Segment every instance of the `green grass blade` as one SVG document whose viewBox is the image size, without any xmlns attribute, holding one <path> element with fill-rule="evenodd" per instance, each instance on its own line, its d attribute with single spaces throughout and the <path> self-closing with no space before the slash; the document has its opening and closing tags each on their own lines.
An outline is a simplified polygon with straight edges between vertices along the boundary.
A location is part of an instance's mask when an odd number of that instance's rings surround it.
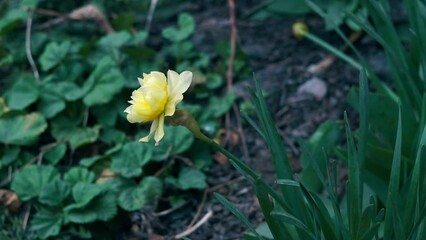
<svg viewBox="0 0 426 240">
<path fill-rule="evenodd" d="M 412 172 L 410 184 L 407 196 L 406 194 L 405 214 L 403 219 L 404 223 L 404 229 L 407 230 L 411 229 L 413 222 L 413 215 L 414 217 L 416 212 L 415 210 L 417 206 L 418 194 L 421 176 L 420 177 L 421 171 L 422 161 L 423 161 L 422 157 L 425 145 L 426 145 L 426 126 L 422 130 L 421 139 L 417 151 L 415 163 Z"/>
<path fill-rule="evenodd" d="M 301 230 L 305 233 L 312 239 L 316 239 L 314 234 L 307 228 L 305 224 L 295 217 L 290 214 L 286 212 L 282 211 L 273 210 L 271 213 L 271 216 L 275 218 L 288 224 L 292 225 Z"/>
<path fill-rule="evenodd" d="M 386 207 L 385 221 L 384 232 L 384 240 L 392 239 L 392 233 L 394 232 L 392 229 L 396 230 L 400 228 L 394 228 L 395 224 L 399 225 L 402 224 L 396 220 L 398 219 L 392 219 L 393 213 L 393 203 L 397 202 L 398 198 L 400 181 L 401 167 L 402 129 L 401 120 L 401 107 L 399 103 L 398 122 L 396 140 L 394 151 L 392 166 L 387 198 Z"/>
<path fill-rule="evenodd" d="M 238 209 L 229 201 L 226 198 L 219 194 L 215 192 L 213 194 L 216 199 L 223 205 L 247 227 L 251 231 L 260 239 L 264 239 L 256 232 L 255 228 L 250 222 L 244 214 Z"/>
<path fill-rule="evenodd" d="M 246 121 L 253 127 L 260 136 L 264 139 L 265 137 L 261 129 L 258 124 L 256 124 L 254 120 L 246 113 L 245 112 L 241 112 L 241 114 Z"/>
<path fill-rule="evenodd" d="M 358 235 L 358 230 L 361 217 L 362 201 L 362 185 L 360 181 L 360 169 L 358 156 L 352 133 L 350 129 L 348 118 L 345 111 L 344 117 L 345 121 L 346 131 L 348 146 L 348 209 L 349 207 L 348 216 L 350 229 L 351 239 L 357 239 Z"/>
<path fill-rule="evenodd" d="M 360 136 L 358 144 L 358 150 L 359 168 L 362 169 L 364 164 L 363 163 L 365 157 L 366 147 L 368 141 L 367 137 L 368 131 L 368 110 L 369 112 L 368 105 L 368 83 L 366 70 L 362 69 L 360 73 L 359 80 L 359 89 L 360 93 L 359 102 L 360 126 Z M 362 178 L 362 176 L 359 177 Z"/>
<path fill-rule="evenodd" d="M 268 192 L 267 192 L 263 182 L 261 181 L 256 181 L 255 188 L 257 197 L 266 222 L 267 223 L 270 230 L 275 239 L 286 239 L 288 235 L 289 237 L 289 232 L 287 231 L 286 226 L 275 219 L 271 216 L 271 212 L 273 211 L 274 207 L 269 196 Z"/>
<path fill-rule="evenodd" d="M 263 133 L 265 141 L 272 154 L 272 158 L 276 173 L 276 177 L 279 179 L 294 179 L 291 167 L 287 157 L 285 145 L 280 136 L 271 115 L 267 109 L 267 105 L 263 96 L 259 81 L 258 82 L 254 75 L 255 85 L 255 91 L 252 95 L 252 100 L 255 107 L 260 124 L 260 127 Z M 285 195 L 292 214 L 304 221 L 309 221 L 306 207 L 300 203 L 304 201 L 300 190 L 281 185 L 282 194 Z"/>
<path fill-rule="evenodd" d="M 333 240 L 338 239 L 336 231 L 339 228 L 334 228 L 334 224 L 341 223 L 343 222 L 340 214 L 335 214 L 337 217 L 337 221 L 336 219 L 332 219 L 327 209 L 322 201 L 315 193 L 311 193 L 303 184 L 300 184 L 300 187 L 309 205 L 312 206 L 318 219 L 318 223 L 319 223 L 323 232 L 325 239 L 329 240 Z M 332 207 L 335 207 L 334 203 Z"/>
</svg>

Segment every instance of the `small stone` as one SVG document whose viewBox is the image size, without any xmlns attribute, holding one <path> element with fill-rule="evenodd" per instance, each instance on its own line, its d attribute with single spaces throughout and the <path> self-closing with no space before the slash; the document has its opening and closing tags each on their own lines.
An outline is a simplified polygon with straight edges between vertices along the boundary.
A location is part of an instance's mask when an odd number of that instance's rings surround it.
<svg viewBox="0 0 426 240">
<path fill-rule="evenodd" d="M 326 83 L 322 80 L 316 77 L 314 77 L 304 83 L 300 86 L 298 87 L 297 91 L 298 95 L 302 95 L 306 94 L 311 95 L 318 101 L 319 101 L 324 98 L 327 92 L 327 87 Z"/>
</svg>

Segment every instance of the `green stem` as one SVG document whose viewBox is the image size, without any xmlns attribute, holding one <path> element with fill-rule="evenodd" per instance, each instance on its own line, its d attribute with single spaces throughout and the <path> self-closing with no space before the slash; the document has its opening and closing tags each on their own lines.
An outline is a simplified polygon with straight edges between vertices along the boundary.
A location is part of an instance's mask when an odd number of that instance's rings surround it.
<svg viewBox="0 0 426 240">
<path fill-rule="evenodd" d="M 361 70 L 362 68 L 361 64 L 360 64 L 352 58 L 333 46 L 314 35 L 308 32 L 306 32 L 304 36 L 305 37 L 310 40 L 319 45 L 325 49 L 329 51 L 335 55 L 348 63 L 354 67 L 358 70 Z"/>
</svg>

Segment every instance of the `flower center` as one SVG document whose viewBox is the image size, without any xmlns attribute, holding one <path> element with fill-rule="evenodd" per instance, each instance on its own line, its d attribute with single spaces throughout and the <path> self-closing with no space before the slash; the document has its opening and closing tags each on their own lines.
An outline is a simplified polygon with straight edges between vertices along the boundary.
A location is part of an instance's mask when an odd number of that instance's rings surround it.
<svg viewBox="0 0 426 240">
<path fill-rule="evenodd" d="M 146 75 L 142 81 L 142 86 L 137 90 L 133 92 L 132 97 L 133 111 L 143 122 L 147 122 L 152 121 L 165 111 L 165 107 L 168 99 L 167 84 L 166 80 L 152 75 Z"/>
</svg>

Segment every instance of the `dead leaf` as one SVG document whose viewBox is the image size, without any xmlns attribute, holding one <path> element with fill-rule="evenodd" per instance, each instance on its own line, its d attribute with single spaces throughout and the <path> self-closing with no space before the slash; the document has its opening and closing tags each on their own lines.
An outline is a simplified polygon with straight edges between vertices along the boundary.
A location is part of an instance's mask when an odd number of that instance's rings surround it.
<svg viewBox="0 0 426 240">
<path fill-rule="evenodd" d="M 17 195 L 17 194 L 11 191 L 3 189 L 0 189 L 0 203 L 2 203 L 6 209 L 7 209 L 14 212 L 18 211 L 22 203 Z"/>
<path fill-rule="evenodd" d="M 119 176 L 120 175 L 114 172 L 109 168 L 107 168 L 103 170 L 100 176 L 97 180 L 96 183 L 102 183 L 110 179 L 115 178 Z"/>
</svg>

